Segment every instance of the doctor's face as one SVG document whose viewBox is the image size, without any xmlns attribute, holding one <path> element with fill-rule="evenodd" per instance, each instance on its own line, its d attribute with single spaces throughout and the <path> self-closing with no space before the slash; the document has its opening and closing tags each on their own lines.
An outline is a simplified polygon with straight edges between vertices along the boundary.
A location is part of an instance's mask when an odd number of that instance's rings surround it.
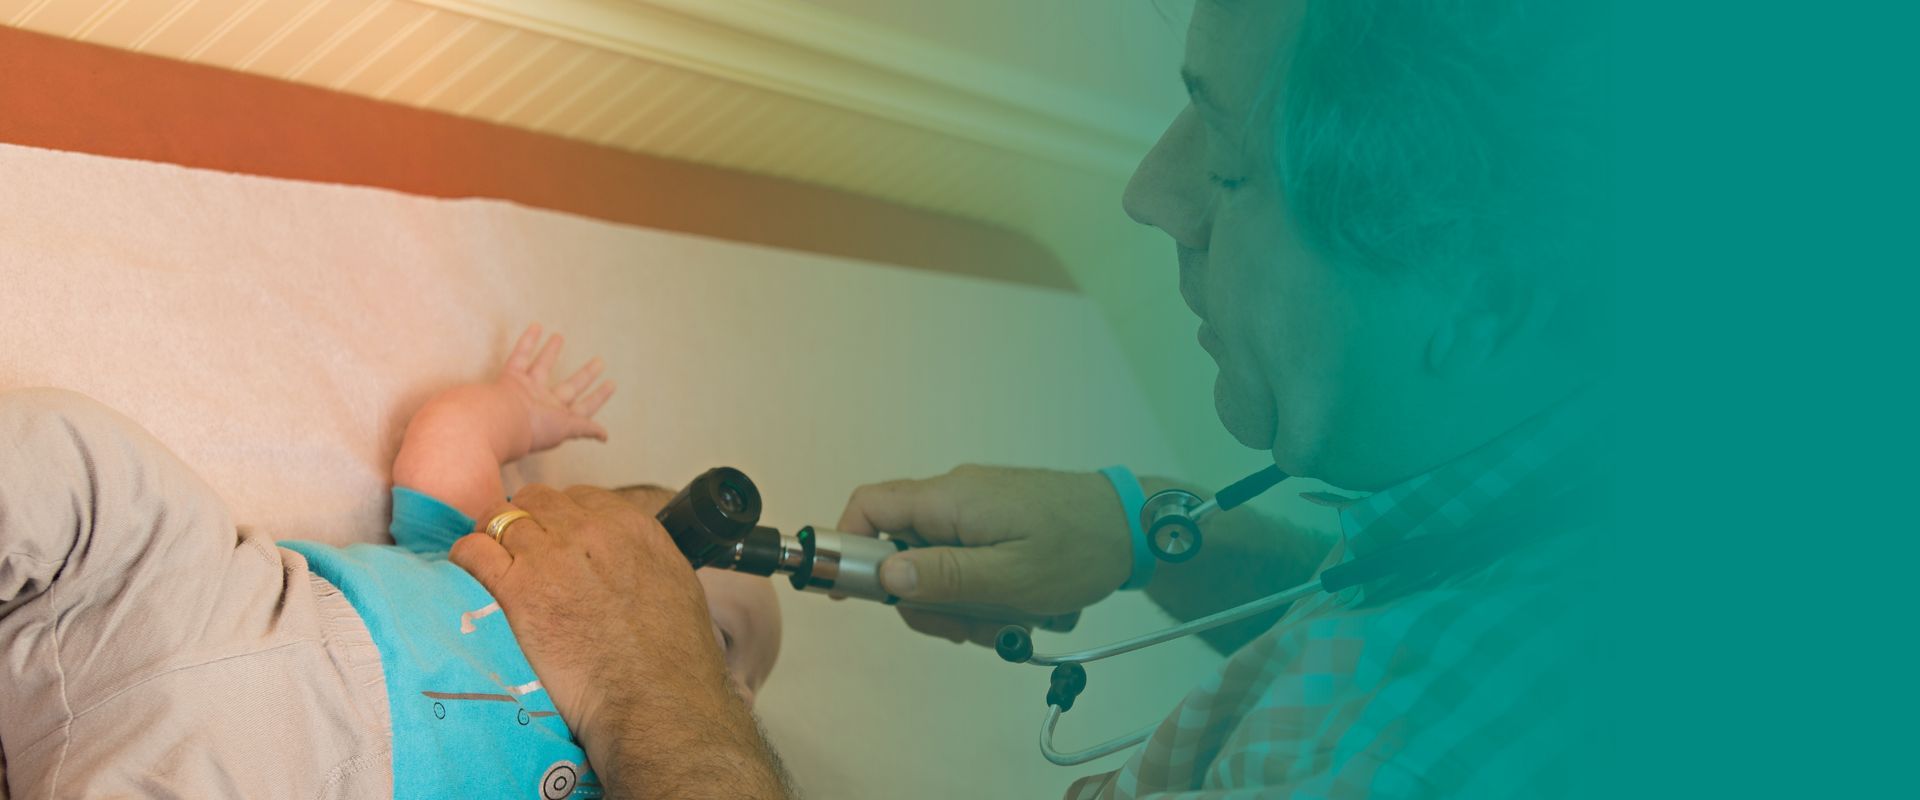
<svg viewBox="0 0 1920 800">
<path fill-rule="evenodd" d="M 1359 489 L 1376 479 L 1369 469 L 1383 451 L 1395 405 L 1416 396 L 1432 302 L 1364 267 L 1329 264 L 1311 252 L 1288 220 L 1286 192 L 1278 185 L 1273 108 L 1285 103 L 1283 65 L 1305 0 L 1199 0 L 1188 35 L 1185 75 L 1192 99 L 1135 172 L 1123 201 L 1134 220 L 1160 228 L 1174 240 L 1179 266 L 1179 291 L 1200 322 L 1198 341 L 1219 367 L 1215 388 L 1216 411 L 1227 429 L 1246 447 L 1273 450 L 1275 463 L 1289 472 Z"/>
</svg>

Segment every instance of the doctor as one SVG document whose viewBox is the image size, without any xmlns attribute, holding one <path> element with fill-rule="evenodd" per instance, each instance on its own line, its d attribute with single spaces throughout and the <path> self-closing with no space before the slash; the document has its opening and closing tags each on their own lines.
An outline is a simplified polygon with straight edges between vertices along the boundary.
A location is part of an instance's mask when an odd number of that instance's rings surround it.
<svg viewBox="0 0 1920 800">
<path fill-rule="evenodd" d="M 1517 544 L 1467 567 L 1382 581 L 1302 601 L 1285 613 L 1208 634 L 1229 659 L 1218 673 L 1190 676 L 1195 688 L 1120 771 L 1080 779 L 1069 798 L 1559 796 L 1574 789 L 1568 761 L 1583 748 L 1579 674 L 1595 594 L 1585 587 L 1609 464 L 1600 444 L 1607 249 L 1600 207 L 1610 201 L 1602 126 L 1604 5 L 1504 0 L 1404 4 L 1370 0 L 1197 0 L 1183 73 L 1192 99 L 1140 166 L 1123 199 L 1127 214 L 1173 239 L 1181 295 L 1200 320 L 1200 343 L 1218 366 L 1216 413 L 1233 436 L 1289 473 L 1340 487 L 1310 499 L 1336 508 L 1337 536 L 1320 536 L 1241 510 L 1213 517 L 1201 555 L 1178 565 L 1141 559 L 1120 499 L 1131 492 L 1126 477 L 981 467 L 857 489 L 839 526 L 851 532 L 910 532 L 938 545 L 891 557 L 881 572 L 889 590 L 912 601 L 997 603 L 1050 613 L 1080 609 L 1127 585 L 1184 620 L 1296 584 L 1322 568 L 1415 537 L 1453 537 L 1501 526 Z M 653 520 L 597 491 L 528 488 L 515 501 L 535 516 L 500 543 L 472 535 L 452 555 L 498 597 L 531 660 L 616 796 L 777 797 L 786 791 L 776 762 L 743 706 L 730 697 L 693 576 Z M 996 626 L 906 613 L 913 629 L 959 641 L 990 642 Z M 614 631 L 589 619 L 636 620 Z M 1149 478 L 1145 492 L 1176 484 Z"/>
</svg>

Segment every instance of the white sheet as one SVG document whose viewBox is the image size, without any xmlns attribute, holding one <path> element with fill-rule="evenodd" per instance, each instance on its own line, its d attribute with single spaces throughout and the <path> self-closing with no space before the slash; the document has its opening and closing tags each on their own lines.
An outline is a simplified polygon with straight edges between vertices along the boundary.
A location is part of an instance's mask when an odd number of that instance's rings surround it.
<svg viewBox="0 0 1920 800">
<path fill-rule="evenodd" d="M 1084 468 L 1124 461 L 1146 471 L 1179 471 L 1091 301 L 1066 294 L 618 226 L 491 201 L 438 201 L 371 189 L 284 181 L 0 145 L 0 354 L 0 388 L 52 384 L 85 392 L 139 419 L 227 496 L 239 520 L 285 538 L 375 542 L 384 536 L 387 470 L 407 415 L 434 390 L 486 374 L 520 327 L 535 319 L 569 334 L 569 363 L 599 352 L 622 389 L 602 417 L 613 434 L 610 446 L 576 443 L 528 461 L 523 477 L 557 483 L 681 482 L 711 464 L 742 467 L 762 485 L 770 525 L 833 524 L 851 488 L 864 481 L 938 473 L 964 460 Z M 1117 757 L 1076 771 L 1051 768 L 1034 749 L 1047 673 L 1002 665 L 989 652 L 911 635 L 886 608 L 794 594 L 781 586 L 788 644 L 759 712 L 800 786 L 812 797 L 1054 797 L 1072 777 L 1118 765 Z M 1214 659 L 1185 641 L 1095 671 L 1083 704 L 1063 724 L 1062 741 L 1077 745 L 1156 721 Z M 1161 621 L 1137 596 L 1095 608 L 1065 645 L 1140 630 Z"/>
</svg>

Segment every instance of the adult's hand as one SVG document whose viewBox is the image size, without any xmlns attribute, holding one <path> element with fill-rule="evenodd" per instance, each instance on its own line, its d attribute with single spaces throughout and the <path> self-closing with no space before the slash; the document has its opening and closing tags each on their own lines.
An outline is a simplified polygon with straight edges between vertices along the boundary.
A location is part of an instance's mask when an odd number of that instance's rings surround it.
<svg viewBox="0 0 1920 800">
<path fill-rule="evenodd" d="M 838 528 L 862 536 L 885 532 L 925 545 L 890 557 L 881 566 L 882 585 L 893 595 L 920 603 L 965 603 L 1005 606 L 1043 616 L 1077 611 L 1107 596 L 1125 582 L 1132 568 L 1129 526 L 1112 485 L 1100 474 L 997 467 L 962 466 L 945 475 L 927 480 L 899 480 L 860 487 L 853 493 Z M 914 630 L 959 642 L 971 640 L 989 646 L 1002 623 L 902 609 L 902 616 Z"/>
<path fill-rule="evenodd" d="M 784 797 L 778 770 L 745 705 L 732 692 L 723 657 L 713 635 L 701 585 L 686 560 L 656 520 L 609 491 L 577 486 L 563 492 L 535 484 L 518 492 L 514 503 L 492 507 L 481 522 L 517 506 L 533 517 L 510 524 L 498 542 L 480 532 L 456 541 L 449 559 L 473 574 L 498 602 L 526 656 L 558 710 L 572 728 L 612 797 Z"/>
</svg>

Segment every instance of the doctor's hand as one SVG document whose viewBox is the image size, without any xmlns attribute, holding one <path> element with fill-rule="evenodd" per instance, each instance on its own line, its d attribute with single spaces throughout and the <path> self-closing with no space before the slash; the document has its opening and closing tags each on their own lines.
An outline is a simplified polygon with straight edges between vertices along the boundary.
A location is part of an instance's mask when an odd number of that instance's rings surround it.
<svg viewBox="0 0 1920 800">
<path fill-rule="evenodd" d="M 920 546 L 890 557 L 881 566 L 881 583 L 891 594 L 919 603 L 965 603 L 1005 606 L 1042 616 L 1077 611 L 1114 592 L 1130 576 L 1132 543 L 1124 511 L 1109 481 L 1100 474 L 999 467 L 962 466 L 943 476 L 925 480 L 899 480 L 859 487 L 853 494 L 837 528 L 845 532 L 870 536 L 884 532 Z M 913 629 L 957 642 L 972 641 L 990 647 L 1002 623 L 903 609 L 901 615 Z"/>
<path fill-rule="evenodd" d="M 495 598 L 543 688 L 582 745 L 613 797 L 784 797 L 785 792 L 779 771 L 745 704 L 736 696 L 712 628 L 701 584 L 685 558 L 655 519 L 608 490 L 576 486 L 564 492 L 534 484 L 487 511 L 480 524 L 517 507 L 532 516 L 508 524 L 497 541 L 484 533 L 473 533 L 455 542 L 448 559 L 468 571 Z"/>
</svg>

